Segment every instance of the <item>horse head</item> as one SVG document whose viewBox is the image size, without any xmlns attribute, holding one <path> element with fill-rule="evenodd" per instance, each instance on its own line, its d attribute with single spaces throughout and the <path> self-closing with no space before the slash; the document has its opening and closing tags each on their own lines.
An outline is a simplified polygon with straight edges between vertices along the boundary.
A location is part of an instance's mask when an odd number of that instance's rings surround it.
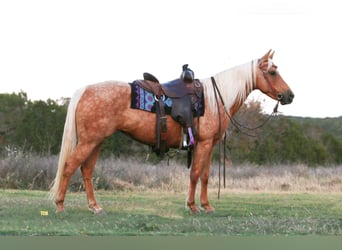
<svg viewBox="0 0 342 250">
<path fill-rule="evenodd" d="M 263 57 L 259 59 L 256 72 L 256 89 L 258 89 L 273 99 L 278 100 L 282 105 L 289 104 L 293 101 L 294 94 L 290 88 L 280 75 L 277 69 L 277 66 L 273 63 L 273 59 L 274 51 L 269 50 Z"/>
</svg>

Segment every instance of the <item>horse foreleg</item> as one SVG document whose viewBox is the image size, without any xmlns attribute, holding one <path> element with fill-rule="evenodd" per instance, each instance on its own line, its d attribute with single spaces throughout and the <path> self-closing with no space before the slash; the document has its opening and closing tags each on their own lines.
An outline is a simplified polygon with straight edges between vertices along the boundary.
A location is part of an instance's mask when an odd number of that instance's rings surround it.
<svg viewBox="0 0 342 250">
<path fill-rule="evenodd" d="M 196 188 L 200 175 L 203 176 L 203 171 L 207 172 L 208 164 L 210 167 L 210 163 L 212 148 L 212 141 L 209 140 L 207 141 L 198 142 L 198 143 L 195 149 L 193 158 L 193 162 L 190 173 L 190 182 L 187 200 L 187 206 L 192 213 L 198 213 L 199 209 L 195 203 L 195 196 Z M 205 203 L 210 206 L 208 201 L 207 194 L 207 184 L 208 180 L 205 181 L 204 188 L 202 183 L 201 202 L 203 208 Z M 201 181 L 203 182 L 202 177 L 201 177 Z"/>
<path fill-rule="evenodd" d="M 190 171 L 190 181 L 188 195 L 186 204 L 191 213 L 198 213 L 199 211 L 195 203 L 195 196 L 196 188 L 200 174 L 201 170 L 201 166 L 199 164 L 195 164 L 195 162 L 194 160 Z"/>
<path fill-rule="evenodd" d="M 100 148 L 101 144 L 99 144 L 99 145 L 95 147 L 93 151 L 84 163 L 82 164 L 81 169 L 82 174 L 86 192 L 88 202 L 88 206 L 89 210 L 93 212 L 95 214 L 103 214 L 104 210 L 98 205 L 95 198 L 92 180 L 93 173 L 96 163 L 98 157 L 100 152 Z"/>
<path fill-rule="evenodd" d="M 60 185 L 59 184 L 58 193 L 55 201 L 57 208 L 57 212 L 63 212 L 64 210 L 64 201 L 71 176 L 73 175 L 76 170 L 88 157 L 94 148 L 94 145 L 87 145 L 89 144 L 84 145 L 78 144 L 75 149 L 73 153 L 70 155 L 66 161 L 64 168 L 63 174 Z"/>
<path fill-rule="evenodd" d="M 201 177 L 201 193 L 200 197 L 201 207 L 203 209 L 208 213 L 211 213 L 215 211 L 214 207 L 211 206 L 208 199 L 208 182 L 210 174 L 210 167 L 211 163 L 210 161 L 211 157 L 208 157 L 209 160 L 204 164 L 202 173 L 200 179 Z"/>
</svg>

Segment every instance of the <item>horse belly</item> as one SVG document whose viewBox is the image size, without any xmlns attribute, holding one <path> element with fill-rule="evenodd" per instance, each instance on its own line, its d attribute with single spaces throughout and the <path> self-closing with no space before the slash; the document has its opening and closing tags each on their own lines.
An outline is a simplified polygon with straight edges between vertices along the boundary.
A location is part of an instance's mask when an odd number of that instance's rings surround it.
<svg viewBox="0 0 342 250">
<path fill-rule="evenodd" d="M 132 138 L 144 144 L 149 145 L 155 145 L 156 141 L 156 116 L 155 114 L 137 110 L 131 110 L 128 120 L 123 128 L 118 129 L 128 135 Z M 173 120 L 171 116 L 167 115 L 167 131 L 166 135 L 168 147 L 172 147 L 174 148 L 179 147 L 180 142 L 181 138 L 181 129 L 180 125 Z"/>
</svg>

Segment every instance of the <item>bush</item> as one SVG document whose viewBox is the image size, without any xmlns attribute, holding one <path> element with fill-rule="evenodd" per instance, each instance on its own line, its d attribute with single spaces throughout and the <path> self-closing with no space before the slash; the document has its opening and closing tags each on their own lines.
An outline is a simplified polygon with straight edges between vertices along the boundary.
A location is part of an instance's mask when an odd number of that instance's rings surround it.
<svg viewBox="0 0 342 250">
<path fill-rule="evenodd" d="M 0 158 L 0 187 L 4 188 L 19 189 L 36 189 L 47 190 L 50 184 L 54 178 L 56 170 L 55 168 L 57 160 L 57 156 L 50 156 L 42 157 L 32 153 L 26 154 L 19 150 L 13 149 L 7 151 L 11 153 L 9 153 L 5 156 Z"/>
</svg>

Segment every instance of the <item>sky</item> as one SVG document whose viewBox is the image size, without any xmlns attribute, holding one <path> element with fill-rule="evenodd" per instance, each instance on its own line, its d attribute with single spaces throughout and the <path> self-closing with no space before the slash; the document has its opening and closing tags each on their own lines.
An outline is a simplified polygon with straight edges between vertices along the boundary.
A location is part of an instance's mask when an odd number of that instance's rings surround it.
<svg viewBox="0 0 342 250">
<path fill-rule="evenodd" d="M 30 100 L 58 99 L 62 97 L 71 97 L 77 89 L 86 85 L 109 80 L 119 80 L 128 82 L 142 78 L 143 72 L 150 72 L 163 82 L 179 77 L 182 65 L 186 63 L 194 70 L 196 79 L 207 78 L 222 71 L 261 57 L 270 49 L 275 50 L 274 62 L 278 67 L 279 72 L 296 95 L 292 105 L 280 106 L 279 110 L 282 114 L 307 117 L 342 117 L 341 98 L 342 82 L 340 77 L 342 62 L 341 9 L 339 1 L 327 0 L 198 0 L 59 0 L 16 0 L 6 1 L 0 0 L 0 93 L 26 92 Z M 276 102 L 260 92 L 256 91 L 248 99 L 260 100 L 264 105 L 266 112 L 270 112 Z"/>
</svg>

